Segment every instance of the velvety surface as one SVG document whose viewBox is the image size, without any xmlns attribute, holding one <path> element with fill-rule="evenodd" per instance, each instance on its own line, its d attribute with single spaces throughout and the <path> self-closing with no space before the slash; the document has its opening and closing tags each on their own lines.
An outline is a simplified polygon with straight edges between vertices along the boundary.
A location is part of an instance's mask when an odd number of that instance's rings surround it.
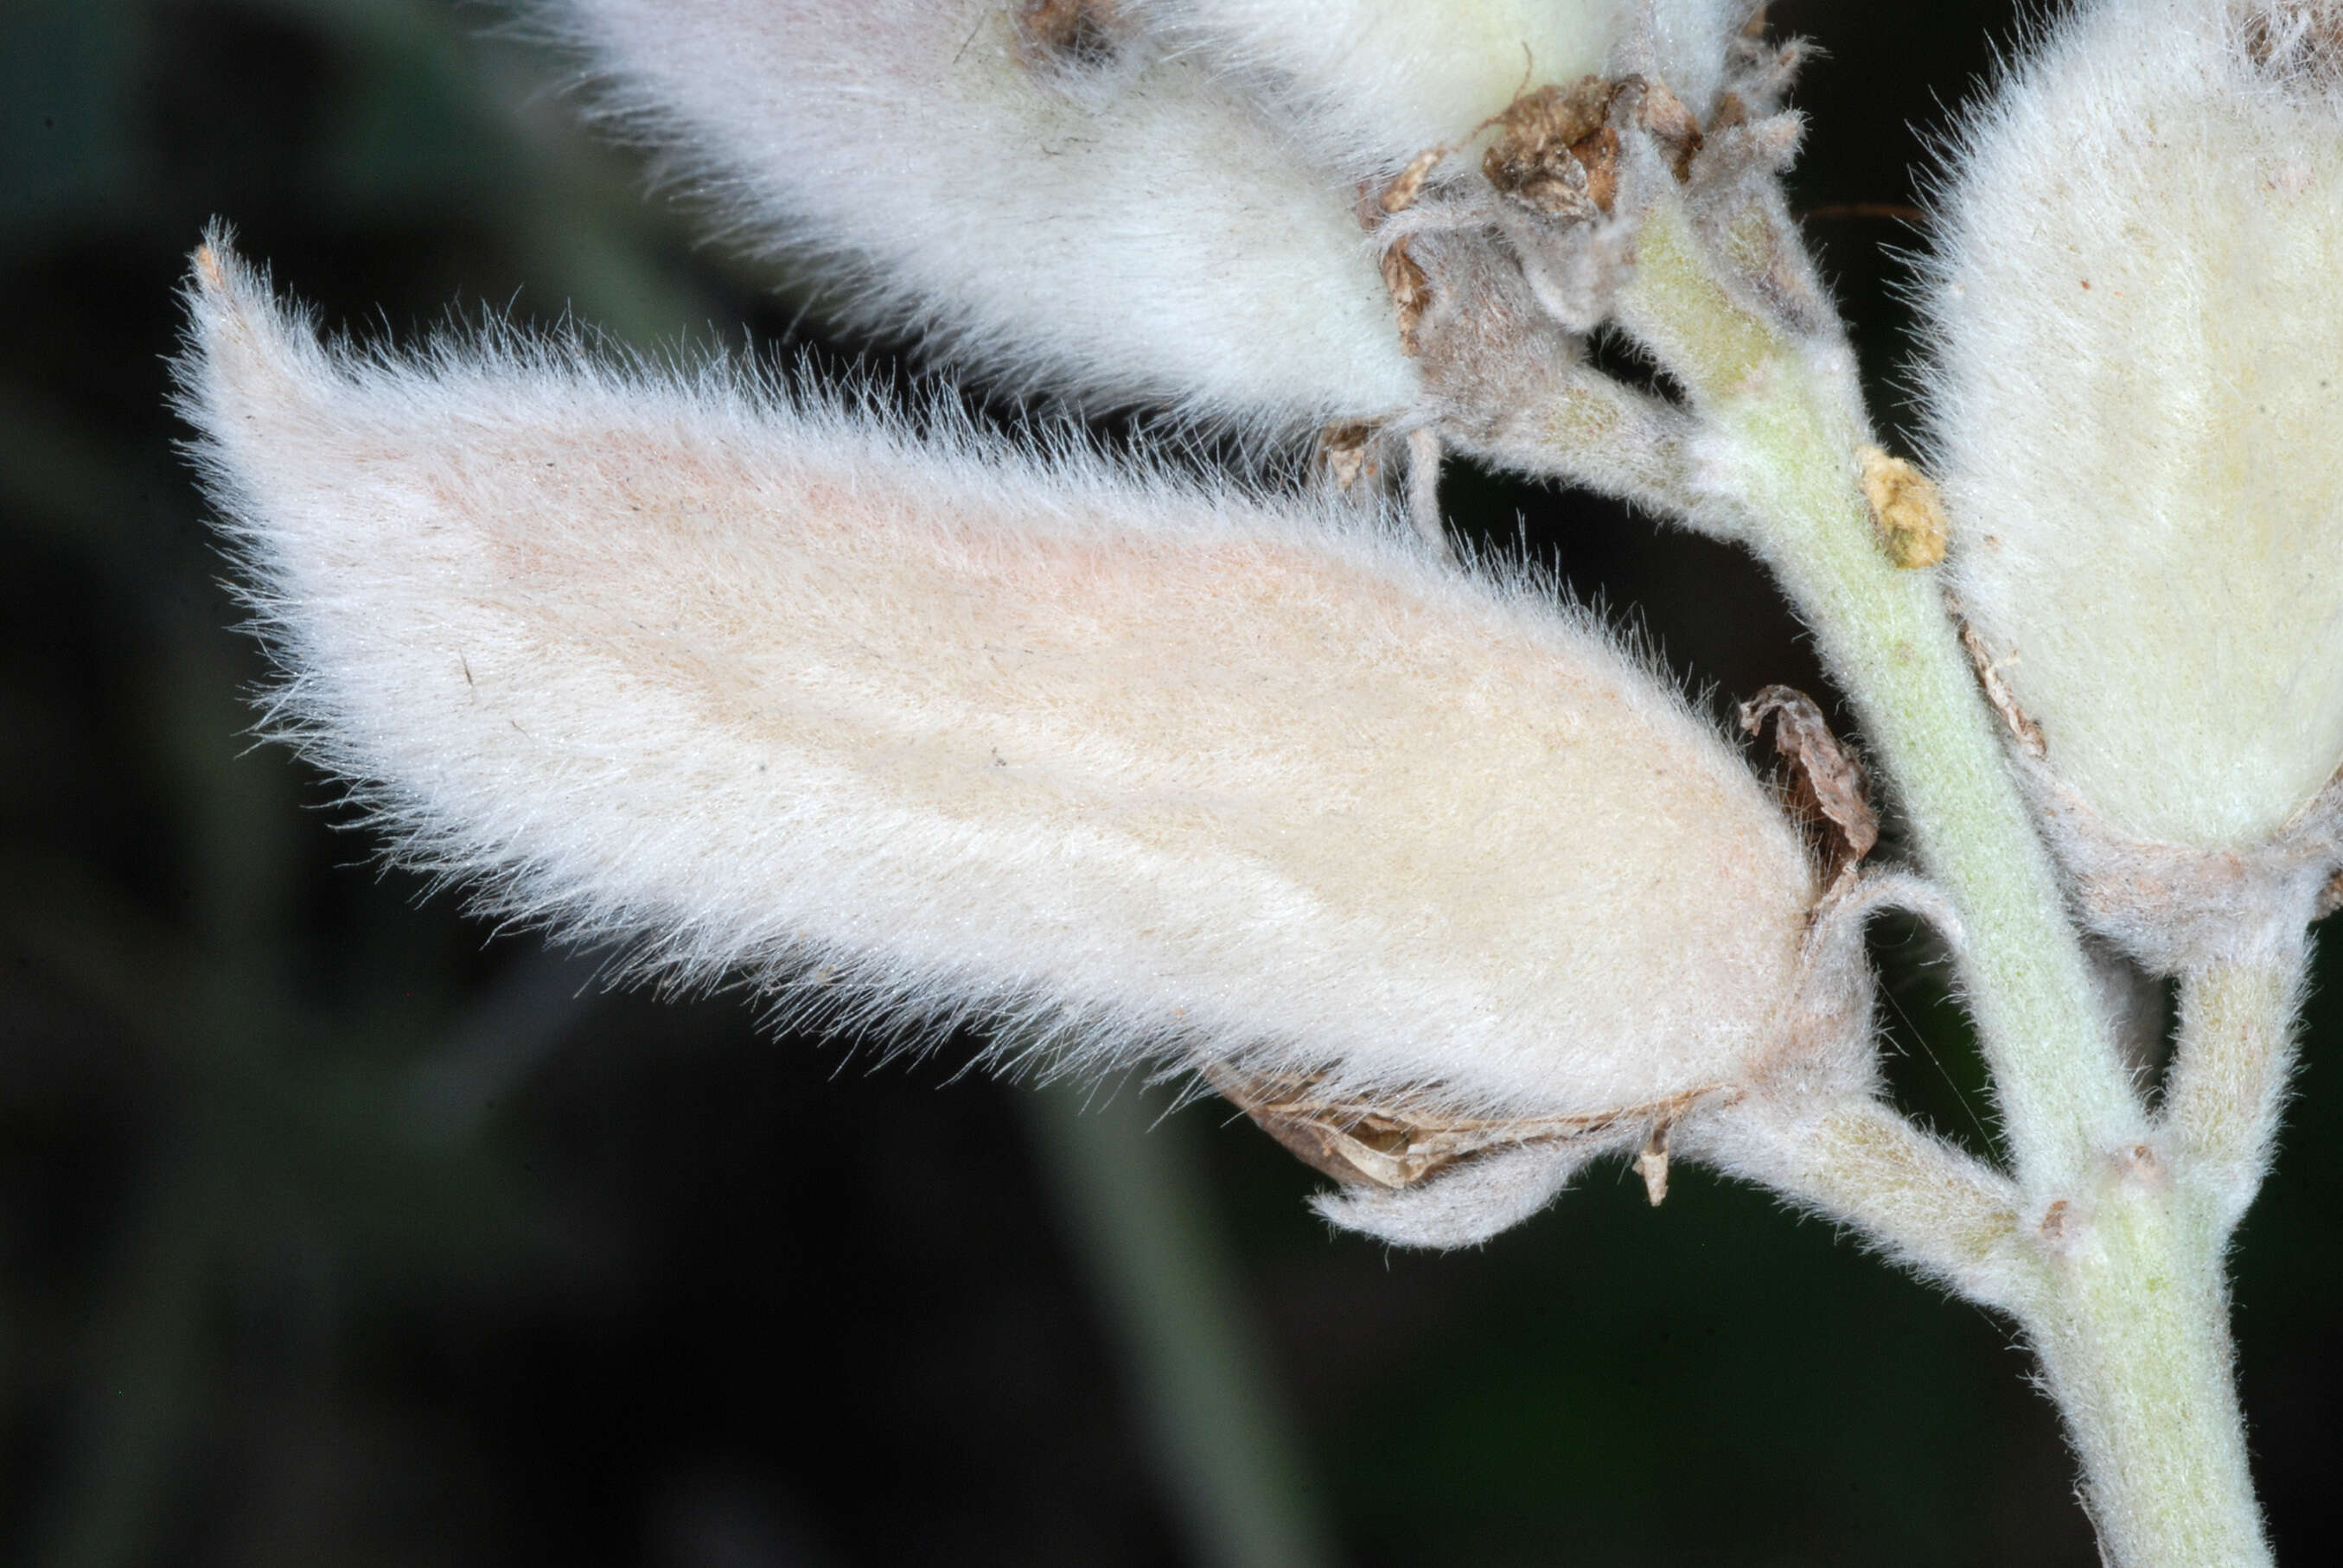
<svg viewBox="0 0 2343 1568">
<path fill-rule="evenodd" d="M 638 344 L 714 340 L 888 367 L 887 345 L 823 338 L 792 283 L 735 264 L 572 125 L 546 61 L 479 35 L 489 12 L 421 0 L 272 0 L 244 5 L 19 0 L 0 15 L 0 1561 L 37 1564 L 1166 1564 L 1202 1562 L 1048 1134 L 1052 1103 L 957 1070 L 967 1042 L 918 1063 L 760 1031 L 745 1003 L 603 995 L 593 968 L 464 920 L 452 898 L 372 869 L 314 774 L 239 739 L 259 659 L 236 620 L 164 400 L 185 254 L 218 215 L 342 328 L 404 343 L 453 303 L 549 323 L 564 310 Z M 1347 1563 L 2092 1563 L 2050 1408 L 2026 1389 L 2009 1332 L 1737 1190 L 1686 1171 L 1658 1211 L 1615 1164 L 1542 1219 L 1477 1253 L 1419 1258 L 1329 1235 L 1301 1201 L 1321 1181 L 1252 1128 L 1200 1105 L 1150 1133 L 1198 1186 L 1208 1248 L 1293 1438 L 1299 1502 Z M 1920 124 L 1964 93 L 2007 7 L 1790 0 L 1775 16 L 1831 49 L 1796 96 L 1814 120 L 1798 195 L 1893 422 L 1903 315 L 1887 293 Z M 2302 1098 L 2237 1259 L 2238 1332 L 2259 1477 L 2284 1560 L 2334 1534 L 2343 1101 L 2328 1080 L 2342 1015 L 2333 972 L 2312 1005 Z M 1528 548 L 1648 630 L 1722 700 L 1820 678 L 1768 585 L 1739 555 L 1594 505 L 1456 473 L 1446 500 L 1471 529 Z M 1977 1070 L 1924 946 L 1881 930 L 1899 1095 L 1946 1131 L 1985 1141 Z"/>
</svg>

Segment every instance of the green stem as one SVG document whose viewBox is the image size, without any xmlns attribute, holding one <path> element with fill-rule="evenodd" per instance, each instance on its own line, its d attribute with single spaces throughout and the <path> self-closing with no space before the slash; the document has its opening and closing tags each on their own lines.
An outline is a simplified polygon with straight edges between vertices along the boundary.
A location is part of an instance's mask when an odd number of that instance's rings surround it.
<svg viewBox="0 0 2343 1568">
<path fill-rule="evenodd" d="M 2249 1205 L 2266 1171 L 2289 1074 L 2295 1017 L 2305 981 L 2308 952 L 2307 931 L 2282 950 L 2218 961 L 2183 977 L 2180 998 L 2180 1031 L 2163 1116 L 2176 1169 L 2184 1183 L 2213 1210 L 2213 1222 L 2225 1238 Z"/>
<path fill-rule="evenodd" d="M 1709 482 L 1755 519 L 1747 534 L 1799 608 L 1860 717 L 1869 746 L 1898 791 L 1919 857 L 1955 904 L 1967 1002 L 1985 1049 L 2023 1210 L 1996 1278 L 2028 1330 L 2085 1468 L 2087 1491 L 2107 1558 L 2120 1568 L 2198 1568 L 2268 1563 L 2236 1401 L 2221 1257 L 2227 1228 L 2258 1179 L 2282 1083 L 2292 972 L 2238 967 L 2195 978 L 2184 1006 L 2193 1023 L 2165 1126 L 2152 1127 L 2094 990 L 2080 939 L 1932 575 L 1891 563 L 1861 487 L 1860 449 L 1871 439 L 1843 347 L 1792 337 L 1734 296 L 1678 206 L 1664 205 L 1645 224 L 1620 319 L 1684 385 L 1708 433 Z M 1928 1235 L 1926 1214 L 1905 1205 L 1884 1240 L 1957 1279 L 1960 1252 L 1932 1256 L 1896 1231 Z M 1823 1193 L 1846 1214 L 1877 1206 L 1873 1193 Z M 2216 1201 L 2200 1198 L 2199 1172 L 2219 1170 Z"/>
<path fill-rule="evenodd" d="M 2172 1184 L 2151 1161 L 2135 1163 L 2111 1180 L 2094 1208 L 2058 1228 L 2071 1244 L 2049 1262 L 2047 1289 L 2026 1320 L 2047 1383 L 2084 1465 L 2086 1493 L 2106 1554 L 2118 1568 L 2266 1568 L 2272 1561 L 2254 1495 L 2234 1379 L 2218 1241 L 2196 1221 L 2193 1205 L 2174 1203 Z"/>
<path fill-rule="evenodd" d="M 1319 1568 L 1335 1560 L 1327 1533 L 1312 1505 L 1294 1443 L 1246 1324 L 1232 1270 L 1206 1218 L 1212 1201 L 1180 1121 L 1158 1120 L 1159 1105 L 1127 1083 L 1120 1092 L 1091 1092 L 1071 1083 L 1051 1083 L 1025 1097 L 1038 1144 L 1056 1171 L 1060 1194 L 1133 1372 L 1174 1502 L 1184 1514 L 1199 1560 L 1220 1568 Z"/>
<path fill-rule="evenodd" d="M 2041 1203 L 2080 1179 L 2105 1150 L 2127 1146 L 2145 1132 L 2145 1112 L 2131 1090 L 2116 1036 L 2096 1004 L 2088 968 L 2050 862 L 2004 759 L 1992 721 L 1930 571 L 1898 569 L 1883 550 L 1859 483 L 1858 448 L 1870 439 L 1846 371 L 1834 357 L 1791 339 L 1736 300 L 1712 275 L 1680 213 L 1664 208 L 1647 224 L 1620 317 L 1681 381 L 1739 470 L 1727 476 L 1748 514 L 1765 520 L 1750 538 L 1781 580 L 1858 712 L 1869 747 L 1898 790 L 1922 861 L 1959 911 L 1966 993 L 1993 1071 L 2005 1135 L 2021 1188 Z"/>
</svg>

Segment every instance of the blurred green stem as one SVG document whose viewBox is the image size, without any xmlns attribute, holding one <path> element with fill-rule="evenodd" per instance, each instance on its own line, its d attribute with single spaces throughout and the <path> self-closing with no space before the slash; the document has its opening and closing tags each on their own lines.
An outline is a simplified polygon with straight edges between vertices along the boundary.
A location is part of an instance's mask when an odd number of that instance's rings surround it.
<svg viewBox="0 0 2343 1568">
<path fill-rule="evenodd" d="M 156 1534 L 186 1456 L 208 1362 L 204 1347 L 209 1245 L 200 1158 L 190 1151 L 158 1161 L 116 1281 L 105 1294 L 107 1314 L 85 1347 L 91 1362 L 68 1461 L 70 1482 L 52 1498 L 47 1544 L 36 1556 L 41 1568 L 125 1568 L 154 1558 Z"/>
<path fill-rule="evenodd" d="M 1200 1561 L 1218 1568 L 1322 1568 L 1336 1560 L 1307 1496 L 1293 1443 L 1252 1339 L 1226 1251 L 1207 1219 L 1213 1208 L 1187 1121 L 1160 1115 L 1161 1101 L 1126 1083 L 1116 1093 L 1059 1081 L 1023 1097 L 1036 1143 L 1055 1173 L 1065 1219 L 1081 1247 L 1134 1382 L 1174 1502 L 1184 1516 Z"/>
</svg>

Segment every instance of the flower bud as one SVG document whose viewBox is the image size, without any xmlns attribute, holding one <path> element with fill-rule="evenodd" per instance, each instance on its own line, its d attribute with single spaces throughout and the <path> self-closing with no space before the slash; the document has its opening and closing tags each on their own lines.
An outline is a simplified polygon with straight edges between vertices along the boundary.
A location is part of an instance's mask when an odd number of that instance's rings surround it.
<svg viewBox="0 0 2343 1568">
<path fill-rule="evenodd" d="M 2331 0 L 2101 0 L 2056 25 L 1976 118 L 1956 159 L 1927 297 L 1936 344 L 1927 388 L 1936 463 L 1955 522 L 1953 579 L 1981 661 L 2093 922 L 2153 967 L 2182 969 L 2308 919 L 2338 858 L 2338 767 L 2343 764 L 2343 319 L 2333 293 L 2343 258 L 2343 6 Z"/>
<path fill-rule="evenodd" d="M 719 367 L 683 381 L 505 336 L 405 361 L 323 347 L 216 245 L 199 254 L 182 403 L 282 679 L 270 726 L 351 787 L 409 864 L 479 885 L 489 912 L 634 947 L 639 970 L 693 983 L 743 976 L 791 1016 L 843 1024 L 989 1018 L 1064 1067 L 1201 1072 L 1369 1198 L 1353 1221 L 1410 1241 L 1475 1241 L 1543 1201 L 1591 1152 L 1657 1144 L 1767 1097 L 1866 1087 L 1868 981 L 1843 940 L 1818 961 L 1815 877 L 1795 828 L 1715 730 L 1599 627 L 1519 577 L 1473 577 L 1439 564 L 1396 518 L 1222 495 L 1061 447 L 1039 457 L 950 423 L 928 436 Z"/>
<path fill-rule="evenodd" d="M 1117 0 L 559 0 L 560 26 L 606 83 L 610 115 L 681 157 L 689 181 L 753 244 L 813 258 L 862 320 L 915 330 L 949 356 L 1009 379 L 1100 402 L 1164 402 L 1190 416 L 1281 433 L 1392 415 L 1414 400 L 1417 375 L 1400 346 L 1374 254 L 1361 228 L 1355 185 L 1297 155 L 1287 134 L 1207 63 L 1163 48 Z"/>
</svg>

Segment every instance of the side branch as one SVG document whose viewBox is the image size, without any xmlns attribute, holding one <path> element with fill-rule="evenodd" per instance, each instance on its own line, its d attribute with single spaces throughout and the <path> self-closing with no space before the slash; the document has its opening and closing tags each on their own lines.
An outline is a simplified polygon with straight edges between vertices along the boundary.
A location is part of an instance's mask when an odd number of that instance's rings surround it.
<svg viewBox="0 0 2343 1568">
<path fill-rule="evenodd" d="M 2021 1231 L 2021 1202 L 2015 1183 L 1964 1151 L 1918 1128 L 1891 1106 L 1875 1099 L 1846 1099 L 1817 1107 L 1785 1102 L 1765 1121 L 1751 1121 L 1730 1146 L 1708 1150 L 1727 1170 L 1768 1187 L 1791 1202 L 1848 1226 L 1898 1260 L 1980 1304 L 2015 1311 L 2027 1298 L 2033 1270 Z"/>
<path fill-rule="evenodd" d="M 2180 1181 L 2213 1204 L 2219 1233 L 2226 1237 L 2250 1204 L 2268 1169 L 2293 1060 L 2293 1031 L 2307 973 L 2308 933 L 2299 933 L 2282 951 L 2213 963 L 2182 977 L 2179 1038 L 2162 1118 L 2174 1166 Z"/>
<path fill-rule="evenodd" d="M 1703 492 L 1696 480 L 1693 444 L 1700 427 L 1689 414 L 1583 364 L 1559 372 L 1539 396 L 1509 405 L 1494 418 L 1451 418 L 1440 424 L 1442 437 L 1457 450 L 1501 468 L 1589 488 L 1702 532 L 1734 533 L 1736 515 L 1729 504 Z"/>
</svg>

